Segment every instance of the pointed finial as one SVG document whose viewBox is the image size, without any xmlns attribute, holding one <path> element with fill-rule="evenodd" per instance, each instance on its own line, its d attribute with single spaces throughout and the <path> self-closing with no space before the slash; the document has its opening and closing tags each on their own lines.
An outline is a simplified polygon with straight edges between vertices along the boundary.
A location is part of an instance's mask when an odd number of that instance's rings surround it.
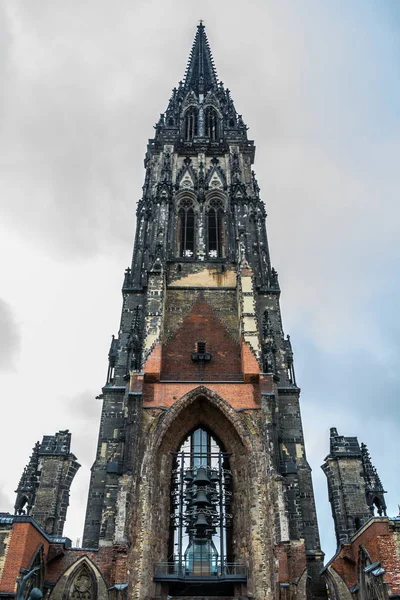
<svg viewBox="0 0 400 600">
<path fill-rule="evenodd" d="M 204 21 L 201 19 L 197 29 L 187 65 L 184 82 L 185 91 L 193 90 L 197 94 L 201 92 L 206 94 L 209 90 L 217 87 L 218 81 L 209 43 L 205 32 Z"/>
</svg>

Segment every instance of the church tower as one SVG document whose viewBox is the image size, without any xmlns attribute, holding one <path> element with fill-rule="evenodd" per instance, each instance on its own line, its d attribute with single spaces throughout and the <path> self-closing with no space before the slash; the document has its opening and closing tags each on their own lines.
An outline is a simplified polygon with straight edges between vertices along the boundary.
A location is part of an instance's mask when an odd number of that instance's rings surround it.
<svg viewBox="0 0 400 600">
<path fill-rule="evenodd" d="M 266 213 L 254 171 L 255 142 L 248 139 L 246 124 L 236 110 L 229 90 L 218 80 L 204 26 L 198 25 L 183 83 L 174 88 L 166 112 L 161 114 L 146 152 L 144 190 L 137 207 L 137 224 L 132 263 L 126 270 L 122 288 L 123 302 L 120 328 L 110 347 L 107 380 L 101 395 L 103 405 L 96 459 L 92 469 L 83 545 L 89 548 L 116 547 L 127 562 L 128 598 L 207 597 L 277 599 L 324 597 L 319 576 L 323 558 L 320 545 L 310 468 L 306 457 L 290 337 L 284 335 L 279 304 L 280 292 L 277 273 L 271 265 L 266 229 Z"/>
</svg>

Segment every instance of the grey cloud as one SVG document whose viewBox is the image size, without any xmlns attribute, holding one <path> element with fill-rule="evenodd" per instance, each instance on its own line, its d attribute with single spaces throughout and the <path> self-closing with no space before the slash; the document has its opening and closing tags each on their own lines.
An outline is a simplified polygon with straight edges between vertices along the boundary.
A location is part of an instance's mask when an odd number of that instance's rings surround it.
<svg viewBox="0 0 400 600">
<path fill-rule="evenodd" d="M 50 3 L 44 3 L 47 8 L 42 20 L 39 12 L 31 12 L 20 5 L 8 10 L 9 29 L 13 31 L 13 42 L 10 47 L 9 62 L 13 68 L 6 91 L 0 151 L 4 157 L 0 170 L 1 183 L 7 202 L 2 205 L 3 218 L 37 243 L 52 247 L 57 254 L 89 256 L 129 242 L 134 218 L 134 189 L 140 194 L 141 184 L 137 185 L 134 178 L 135 172 L 141 174 L 146 137 L 151 133 L 151 125 L 155 115 L 148 119 L 139 137 L 142 142 L 138 146 L 132 131 L 127 135 L 128 125 L 137 120 L 139 94 L 132 79 L 131 54 L 136 51 L 134 40 L 126 35 L 115 38 L 116 30 L 110 31 L 105 13 L 98 21 L 99 29 L 81 30 L 81 20 L 92 19 L 92 13 L 80 10 L 64 24 L 57 9 Z"/>
<path fill-rule="evenodd" d="M 342 435 L 357 436 L 359 441 L 366 443 L 384 486 L 387 491 L 388 516 L 395 516 L 400 495 L 400 484 L 393 476 L 393 467 L 398 451 L 398 441 L 400 433 L 400 413 L 398 405 L 398 397 L 400 384 L 399 369 L 399 352 L 393 352 L 391 360 L 381 362 L 378 348 L 371 348 L 370 351 L 348 352 L 345 347 L 338 356 L 328 350 L 314 345 L 298 333 L 295 349 L 300 365 L 297 375 L 302 388 L 302 411 L 308 459 L 313 469 L 313 476 L 323 549 L 326 551 L 328 559 L 333 553 L 335 548 L 334 531 L 325 478 L 320 468 L 324 458 L 329 452 L 329 428 L 335 426 Z"/>
<path fill-rule="evenodd" d="M 89 467 L 93 463 L 95 456 L 95 451 L 102 404 L 100 400 L 95 399 L 95 393 L 87 390 L 79 393 L 71 398 L 65 398 L 61 400 L 66 416 L 64 417 L 65 423 L 69 423 L 69 419 L 73 418 L 73 424 L 70 428 L 72 433 L 71 448 L 81 465 L 85 468 Z"/>
<path fill-rule="evenodd" d="M 0 370 L 9 370 L 14 368 L 16 359 L 18 355 L 20 347 L 20 333 L 19 328 L 16 322 L 11 308 L 4 300 L 0 298 Z"/>
<path fill-rule="evenodd" d="M 85 421 L 89 421 L 96 420 L 99 416 L 101 405 L 101 401 L 95 398 L 96 395 L 94 391 L 85 390 L 70 398 L 65 398 L 63 401 L 67 414 L 69 413 Z"/>
<path fill-rule="evenodd" d="M 13 512 L 13 506 L 8 495 L 5 493 L 2 487 L 0 487 L 0 512 Z"/>
</svg>

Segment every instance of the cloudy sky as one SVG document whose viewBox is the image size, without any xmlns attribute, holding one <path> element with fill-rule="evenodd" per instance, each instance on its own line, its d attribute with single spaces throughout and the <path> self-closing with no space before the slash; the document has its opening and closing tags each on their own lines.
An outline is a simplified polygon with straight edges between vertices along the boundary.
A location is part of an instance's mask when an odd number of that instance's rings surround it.
<svg viewBox="0 0 400 600">
<path fill-rule="evenodd" d="M 65 533 L 74 540 L 81 539 L 90 467 L 94 459 L 100 404 L 95 398 L 105 381 L 110 338 L 119 328 L 123 271 L 130 261 L 135 221 L 135 207 L 143 181 L 143 155 L 159 113 L 165 110 L 171 90 L 183 76 L 197 21 L 204 18 L 219 77 L 229 88 L 257 146 L 255 167 L 269 216 L 268 230 L 274 267 L 280 272 L 284 326 L 293 341 L 309 460 L 312 465 L 323 547 L 329 558 L 335 549 L 326 485 L 320 466 L 329 449 L 329 427 L 366 442 L 388 493 L 389 514 L 395 516 L 400 499 L 399 466 L 399 242 L 400 80 L 399 76 L 400 6 L 397 0 L 336 0 L 330 3 L 319 0 L 255 0 L 245 4 L 235 0 L 135 0 L 66 2 L 62 0 L 4 0 L 0 5 L 0 257 L 0 373 L 2 394 L 0 450 L 0 510 L 12 510 L 16 485 L 33 446 L 42 436 L 68 427 L 73 433 L 72 449 L 83 465 L 72 486 L 71 505 Z"/>
</svg>

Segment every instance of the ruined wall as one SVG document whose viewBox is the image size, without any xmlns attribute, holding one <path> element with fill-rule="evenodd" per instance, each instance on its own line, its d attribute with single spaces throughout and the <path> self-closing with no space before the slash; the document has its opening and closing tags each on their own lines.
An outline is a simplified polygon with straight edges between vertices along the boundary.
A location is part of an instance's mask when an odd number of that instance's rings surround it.
<svg viewBox="0 0 400 600">
<path fill-rule="evenodd" d="M 15 522 L 9 527 L 8 532 L 4 534 L 3 540 L 7 539 L 7 551 L 4 557 L 3 571 L 0 578 L 0 592 L 16 592 L 17 588 L 17 581 L 20 576 L 20 570 L 29 568 L 33 558 L 38 550 L 43 546 L 43 553 L 44 559 L 46 559 L 49 547 L 49 542 L 39 529 L 30 522 L 23 522 L 23 516 L 19 522 Z M 8 530 L 3 529 L 4 532 Z"/>
<path fill-rule="evenodd" d="M 141 463 L 140 474 L 133 485 L 127 507 L 130 548 L 128 560 L 132 598 L 154 597 L 154 585 L 152 575 L 155 563 L 168 559 L 169 518 L 170 510 L 170 486 L 172 462 L 171 452 L 175 451 L 191 429 L 204 424 L 220 439 L 226 451 L 231 452 L 230 465 L 233 476 L 233 503 L 231 509 L 234 519 L 232 536 L 234 559 L 247 565 L 249 569 L 248 589 L 259 599 L 277 597 L 279 586 L 277 565 L 280 555 L 275 553 L 275 545 L 284 542 L 289 549 L 291 543 L 288 537 L 287 514 L 281 477 L 277 475 L 273 467 L 274 443 L 274 429 L 269 408 L 236 412 L 221 398 L 203 386 L 174 402 L 168 411 L 148 408 L 143 411 L 141 443 L 140 450 L 135 459 Z M 290 577 L 300 579 L 305 569 L 304 545 L 300 542 L 289 553 Z M 149 511 L 148 506 L 157 506 L 157 511 Z"/>
<path fill-rule="evenodd" d="M 40 443 L 36 443 L 28 464 L 24 470 L 16 491 L 17 495 L 15 506 L 15 514 L 33 516 L 42 529 L 48 534 L 62 536 L 63 529 L 69 504 L 69 495 L 71 484 L 80 466 L 75 457 L 70 451 L 71 435 L 68 430 L 59 431 L 54 435 L 45 435 Z"/>
<path fill-rule="evenodd" d="M 72 457 L 67 457 L 61 460 L 57 457 L 48 456 L 42 462 L 42 468 L 39 488 L 37 493 L 35 505 L 32 511 L 32 515 L 42 528 L 51 535 L 62 535 L 68 507 L 69 503 L 70 487 L 73 479 L 80 465 Z"/>
<path fill-rule="evenodd" d="M 72 597 L 74 586 L 74 578 L 79 577 L 79 573 L 84 573 L 84 580 L 80 582 L 80 588 L 83 598 L 84 590 L 82 584 L 91 590 L 92 593 L 90 597 L 99 600 L 109 600 L 108 588 L 111 582 L 115 578 L 109 573 L 114 557 L 114 552 L 101 551 L 97 553 L 69 550 L 48 569 L 47 578 L 47 582 L 55 584 L 50 594 L 50 600 L 63 600 L 68 597 Z M 88 577 L 93 581 L 89 584 Z"/>
<path fill-rule="evenodd" d="M 368 519 L 372 514 L 367 502 L 367 490 L 361 451 L 357 438 L 338 435 L 336 428 L 331 428 L 330 435 L 330 453 L 326 458 L 322 468 L 327 478 L 329 500 L 331 504 L 336 536 L 338 545 L 348 542 L 355 533 Z"/>
<path fill-rule="evenodd" d="M 388 598 L 400 593 L 400 523 L 398 519 L 390 519 L 386 517 L 376 517 L 370 519 L 346 544 L 342 544 L 337 553 L 328 564 L 324 572 L 324 576 L 335 600 L 348 600 L 349 594 L 345 591 L 350 588 L 359 589 L 363 587 L 363 579 L 370 576 L 364 572 L 364 567 L 373 564 L 380 571 L 370 574 L 372 578 L 372 583 L 385 590 L 384 597 Z"/>
</svg>

